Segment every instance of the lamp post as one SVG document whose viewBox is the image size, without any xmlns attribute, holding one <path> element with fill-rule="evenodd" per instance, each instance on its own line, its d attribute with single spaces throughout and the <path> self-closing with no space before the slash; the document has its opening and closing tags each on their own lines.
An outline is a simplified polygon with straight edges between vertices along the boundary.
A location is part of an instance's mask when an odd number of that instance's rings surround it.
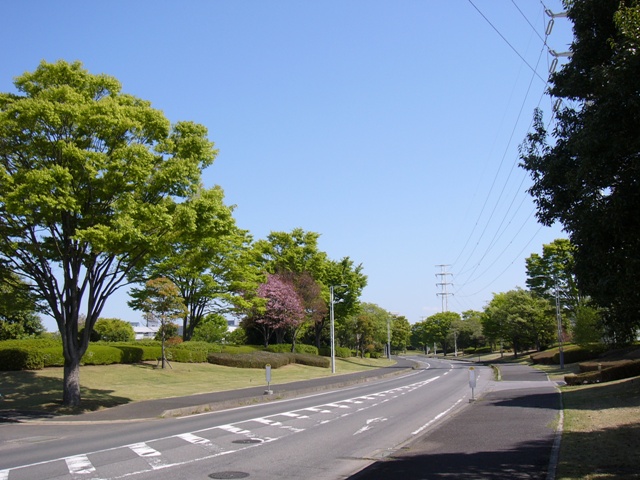
<svg viewBox="0 0 640 480">
<path fill-rule="evenodd" d="M 564 363 L 563 340 L 563 333 L 562 328 L 560 303 L 559 292 L 558 279 L 556 274 L 555 279 L 555 293 L 556 313 L 558 337 L 560 368 L 564 370 Z"/>
<path fill-rule="evenodd" d="M 335 337 L 334 314 L 334 287 L 347 287 L 348 285 L 340 284 L 342 285 L 330 285 L 330 331 L 331 355 L 331 364 L 332 374 L 336 374 L 335 361 Z"/>
</svg>

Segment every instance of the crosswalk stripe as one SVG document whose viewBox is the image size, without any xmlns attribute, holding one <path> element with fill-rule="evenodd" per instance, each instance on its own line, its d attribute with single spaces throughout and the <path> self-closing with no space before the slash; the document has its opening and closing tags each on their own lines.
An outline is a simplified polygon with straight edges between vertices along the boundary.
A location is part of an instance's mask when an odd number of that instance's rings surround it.
<svg viewBox="0 0 640 480">
<path fill-rule="evenodd" d="M 79 455 L 71 457 L 64 458 L 70 473 L 73 474 L 86 474 L 95 472 L 95 468 L 90 461 L 86 455 Z"/>
</svg>

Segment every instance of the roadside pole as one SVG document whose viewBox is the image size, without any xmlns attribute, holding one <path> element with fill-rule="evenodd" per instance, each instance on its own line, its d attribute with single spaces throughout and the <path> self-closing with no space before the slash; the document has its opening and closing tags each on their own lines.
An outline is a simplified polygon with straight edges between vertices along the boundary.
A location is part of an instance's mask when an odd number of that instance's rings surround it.
<svg viewBox="0 0 640 480">
<path fill-rule="evenodd" d="M 471 393 L 471 398 L 469 401 L 470 403 L 475 401 L 474 392 L 474 390 L 476 386 L 476 372 L 474 367 L 470 367 L 469 370 L 469 385 L 471 389 L 472 395 Z"/>
<path fill-rule="evenodd" d="M 264 393 L 266 394 L 264 395 L 269 395 L 273 394 L 273 392 L 270 388 L 271 376 L 271 365 L 266 363 L 265 368 L 265 372 L 267 384 L 267 389 Z"/>
</svg>

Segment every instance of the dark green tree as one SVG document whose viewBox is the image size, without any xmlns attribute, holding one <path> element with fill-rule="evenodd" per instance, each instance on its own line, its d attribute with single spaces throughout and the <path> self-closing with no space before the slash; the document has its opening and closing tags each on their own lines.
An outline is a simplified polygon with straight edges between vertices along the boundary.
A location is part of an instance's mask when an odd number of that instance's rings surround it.
<svg viewBox="0 0 640 480">
<path fill-rule="evenodd" d="M 99 318 L 94 327 L 94 333 L 96 333 L 100 340 L 108 342 L 126 342 L 135 340 L 135 333 L 132 325 L 128 322 L 115 318 Z"/>
<path fill-rule="evenodd" d="M 636 0 L 575 0 L 566 2 L 569 19 L 573 22 L 574 40 L 571 46 L 572 58 L 562 69 L 551 77 L 550 94 L 563 102 L 555 114 L 555 127 L 550 135 L 546 130 L 541 111 L 535 111 L 533 128 L 521 150 L 522 165 L 532 175 L 533 185 L 529 190 L 537 204 L 539 221 L 547 226 L 560 221 L 574 246 L 575 271 L 580 291 L 589 296 L 603 309 L 605 325 L 612 341 L 622 344 L 633 340 L 640 324 L 640 232 L 640 118 L 640 3 Z"/>
<path fill-rule="evenodd" d="M 212 164 L 216 154 L 205 127 L 191 122 L 179 122 L 172 126 L 160 110 L 152 108 L 149 102 L 124 93 L 116 78 L 88 73 L 79 62 L 71 63 L 60 61 L 55 63 L 42 62 L 36 70 L 17 77 L 14 82 L 17 93 L 0 93 L 0 261 L 34 285 L 58 327 L 62 340 L 64 360 L 63 403 L 68 406 L 80 405 L 80 361 L 89 344 L 89 336 L 108 298 L 128 282 L 128 274 L 155 253 L 168 249 L 165 241 L 175 228 L 177 207 L 200 189 L 202 169 Z M 80 314 L 86 315 L 86 327 L 79 337 Z"/>
<path fill-rule="evenodd" d="M 219 343 L 226 337 L 228 330 L 228 322 L 222 315 L 216 314 L 210 314 L 205 316 L 195 329 L 193 335 L 192 340 L 199 341 L 203 341 L 211 343 Z"/>
<path fill-rule="evenodd" d="M 41 335 L 45 330 L 38 313 L 41 309 L 37 298 L 29 285 L 13 272 L 0 268 L 0 340 L 15 339 Z"/>
<path fill-rule="evenodd" d="M 391 350 L 398 352 L 405 352 L 408 345 L 410 345 L 411 337 L 411 325 L 406 317 L 399 315 L 393 315 L 391 323 Z"/>
<path fill-rule="evenodd" d="M 523 350 L 534 347 L 538 350 L 549 345 L 557 336 L 555 313 L 555 309 L 549 301 L 529 291 L 518 288 L 504 293 L 495 294 L 493 298 L 486 307 L 482 318 L 483 330 L 486 336 L 494 343 L 506 341 L 512 348 L 516 357 Z"/>
</svg>

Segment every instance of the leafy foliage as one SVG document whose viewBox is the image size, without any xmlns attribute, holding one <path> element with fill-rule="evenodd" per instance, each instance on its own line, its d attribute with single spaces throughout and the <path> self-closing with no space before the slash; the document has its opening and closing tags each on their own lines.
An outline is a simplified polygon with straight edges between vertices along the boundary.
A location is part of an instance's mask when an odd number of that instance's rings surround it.
<svg viewBox="0 0 640 480">
<path fill-rule="evenodd" d="M 282 343 L 285 334 L 288 329 L 298 327 L 305 317 L 302 303 L 293 285 L 282 276 L 277 274 L 267 274 L 267 281 L 260 286 L 257 292 L 258 296 L 266 300 L 265 308 L 252 313 L 245 321 L 245 325 L 255 328 L 262 333 L 265 348 L 269 345 L 270 337 L 276 334 L 278 343 Z"/>
<path fill-rule="evenodd" d="M 553 342 L 556 332 L 555 310 L 548 300 L 537 296 L 531 292 L 519 288 L 508 292 L 496 294 L 486 307 L 482 320 L 484 334 L 493 342 L 504 341 L 509 342 L 514 351 L 515 356 L 524 349 L 534 346 L 539 350 Z"/>
<path fill-rule="evenodd" d="M 219 186 L 211 189 L 201 189 L 193 197 L 177 206 L 176 217 L 179 227 L 167 240 L 170 248 L 151 258 L 148 264 L 133 273 L 130 278 L 140 281 L 149 278 L 164 277 L 170 279 L 178 288 L 187 308 L 187 312 L 183 319 L 183 336 L 186 341 L 191 338 L 195 330 L 207 315 L 228 313 L 233 310 L 245 310 L 251 307 L 251 295 L 263 278 L 249 251 L 250 237 L 247 232 L 236 227 L 231 208 L 223 204 L 223 191 Z M 134 287 L 132 295 L 137 296 L 142 289 Z"/>
<path fill-rule="evenodd" d="M 135 333 L 132 325 L 128 322 L 114 318 L 100 318 L 96 323 L 93 330 L 99 335 L 100 340 L 108 342 L 126 342 L 135 340 Z"/>
<path fill-rule="evenodd" d="M 62 338 L 65 363 L 63 403 L 71 407 L 80 404 L 79 364 L 89 344 L 89 336 L 108 298 L 126 282 L 127 275 L 151 256 L 167 248 L 165 241 L 180 224 L 176 216 L 181 202 L 199 191 L 201 169 L 211 164 L 216 154 L 205 127 L 191 122 L 178 122 L 173 127 L 160 111 L 152 108 L 150 103 L 122 92 L 120 83 L 113 77 L 89 74 L 80 63 L 55 62 L 42 62 L 36 70 L 17 77 L 14 83 L 18 93 L 0 93 L 0 261 L 34 285 L 49 313 L 56 321 Z M 86 315 L 86 327 L 80 339 L 78 323 L 81 313 Z"/>
<path fill-rule="evenodd" d="M 196 341 L 202 341 L 212 343 L 216 343 L 222 341 L 226 336 L 228 329 L 228 325 L 226 319 L 220 315 L 216 314 L 209 314 L 201 321 L 195 329 L 192 339 Z"/>
<path fill-rule="evenodd" d="M 582 0 L 567 2 L 568 16 L 574 25 L 574 41 L 571 47 L 572 57 L 563 68 L 552 76 L 550 94 L 563 101 L 563 106 L 555 114 L 556 125 L 550 136 L 545 127 L 541 111 L 534 114 L 534 131 L 529 134 L 521 152 L 522 166 L 531 173 L 534 183 L 530 189 L 538 208 L 537 217 L 544 225 L 561 222 L 575 248 L 575 272 L 580 290 L 591 297 L 604 311 L 604 321 L 610 341 L 620 343 L 631 341 L 640 325 L 640 254 L 640 217 L 636 214 L 640 208 L 640 117 L 637 113 L 640 109 L 640 3 L 636 0 Z"/>
<path fill-rule="evenodd" d="M 37 298 L 27 284 L 16 274 L 0 266 L 0 340 L 15 339 L 41 335 L 45 330 L 41 320 L 37 314 L 40 309 Z"/>
</svg>

